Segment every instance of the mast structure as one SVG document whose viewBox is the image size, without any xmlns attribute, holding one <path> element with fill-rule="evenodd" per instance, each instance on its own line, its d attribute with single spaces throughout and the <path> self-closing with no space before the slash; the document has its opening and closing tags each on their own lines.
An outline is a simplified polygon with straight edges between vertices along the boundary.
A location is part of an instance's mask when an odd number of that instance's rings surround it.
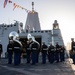
<svg viewBox="0 0 75 75">
<path fill-rule="evenodd" d="M 37 13 L 34 9 L 34 2 L 32 2 L 32 11 L 28 13 L 25 26 L 25 30 L 26 32 L 30 31 L 34 31 L 41 30 L 40 21 L 39 23 L 38 11 Z"/>
<path fill-rule="evenodd" d="M 34 2 L 32 2 L 32 11 L 34 11 Z"/>
</svg>

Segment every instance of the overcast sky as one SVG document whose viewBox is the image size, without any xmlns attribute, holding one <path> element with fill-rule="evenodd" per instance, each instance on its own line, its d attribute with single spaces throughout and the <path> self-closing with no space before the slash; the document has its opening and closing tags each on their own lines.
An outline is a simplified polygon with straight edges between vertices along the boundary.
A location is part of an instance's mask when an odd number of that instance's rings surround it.
<svg viewBox="0 0 75 75">
<path fill-rule="evenodd" d="M 9 24 L 14 23 L 14 20 L 19 20 L 17 21 L 23 22 L 23 23 L 25 27 L 25 23 L 26 21 L 27 15 L 26 11 L 19 8 L 16 8 L 13 12 L 13 3 L 15 3 L 29 10 L 33 10 L 32 9 L 31 3 L 34 2 L 34 8 L 36 12 L 38 12 L 40 23 L 42 31 L 43 30 L 52 29 L 52 25 L 55 19 L 56 20 L 57 20 L 59 24 L 59 26 L 61 30 L 61 31 L 65 44 L 68 42 L 70 42 L 70 40 L 73 36 L 75 39 L 75 0 L 10 0 L 13 2 L 9 4 L 9 3 L 7 4 L 5 8 L 3 8 L 3 6 L 4 0 L 1 0 L 0 5 L 0 24 L 5 23 L 5 24 Z"/>
</svg>

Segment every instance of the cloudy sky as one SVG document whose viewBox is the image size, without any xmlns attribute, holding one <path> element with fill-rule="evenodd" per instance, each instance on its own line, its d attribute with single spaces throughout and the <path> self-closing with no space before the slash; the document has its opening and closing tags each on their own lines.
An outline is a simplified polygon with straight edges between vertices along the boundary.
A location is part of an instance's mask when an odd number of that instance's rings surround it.
<svg viewBox="0 0 75 75">
<path fill-rule="evenodd" d="M 27 17 L 27 13 L 26 11 L 21 9 L 22 8 L 16 8 L 13 12 L 13 3 L 16 3 L 17 4 L 29 10 L 33 10 L 32 9 L 31 3 L 34 2 L 34 7 L 35 11 L 39 12 L 38 13 L 41 27 L 42 30 L 52 29 L 52 25 L 55 19 L 56 20 L 57 20 L 59 24 L 59 26 L 61 30 L 61 31 L 65 44 L 68 44 L 66 43 L 71 41 L 70 40 L 73 36 L 75 39 L 75 0 L 11 0 L 12 2 L 12 3 L 8 3 L 5 8 L 3 8 L 4 0 L 1 0 L 0 5 L 0 24 L 5 23 L 5 24 L 9 24 L 14 23 L 14 20 L 19 20 L 17 21 L 23 22 L 24 26 L 25 26 L 26 19 Z"/>
</svg>

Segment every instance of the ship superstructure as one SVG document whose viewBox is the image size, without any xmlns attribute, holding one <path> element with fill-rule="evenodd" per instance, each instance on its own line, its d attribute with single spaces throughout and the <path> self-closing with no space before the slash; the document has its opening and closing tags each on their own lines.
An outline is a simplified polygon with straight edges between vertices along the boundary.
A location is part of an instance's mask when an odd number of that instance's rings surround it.
<svg viewBox="0 0 75 75">
<path fill-rule="evenodd" d="M 64 44 L 62 36 L 61 31 L 59 27 L 59 25 L 56 19 L 53 24 L 53 29 L 51 30 L 41 30 L 41 26 L 39 21 L 38 12 L 34 11 L 34 4 L 32 1 L 32 11 L 27 14 L 27 18 L 24 30 L 23 27 L 23 23 L 17 21 L 16 20 L 14 24 L 7 25 L 3 24 L 0 25 L 0 39 L 1 41 L 0 42 L 3 46 L 3 52 L 2 56 L 5 57 L 5 54 L 7 50 L 7 45 L 9 42 L 9 38 L 8 37 L 10 32 L 14 31 L 18 32 L 19 36 L 20 36 L 20 40 L 21 42 L 26 44 L 27 38 L 27 36 L 30 32 L 31 35 L 35 37 L 35 38 L 40 44 L 41 46 L 42 42 L 45 42 L 48 46 L 50 43 L 51 42 L 52 42 L 54 46 L 55 45 L 57 41 L 60 45 L 64 45 Z"/>
</svg>

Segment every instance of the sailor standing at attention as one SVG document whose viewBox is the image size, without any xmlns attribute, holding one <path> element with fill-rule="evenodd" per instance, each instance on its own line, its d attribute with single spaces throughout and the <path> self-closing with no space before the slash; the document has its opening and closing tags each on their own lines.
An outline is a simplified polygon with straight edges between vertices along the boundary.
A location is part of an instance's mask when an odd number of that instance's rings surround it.
<svg viewBox="0 0 75 75">
<path fill-rule="evenodd" d="M 19 65 L 21 61 L 21 55 L 22 47 L 20 43 L 16 40 L 14 40 L 14 46 L 13 44 L 14 48 L 14 65 Z"/>
<path fill-rule="evenodd" d="M 12 64 L 12 60 L 13 52 L 13 40 L 11 39 L 9 39 L 9 43 L 8 43 L 7 47 L 8 59 L 8 64 Z"/>
<path fill-rule="evenodd" d="M 56 50 L 55 55 L 55 59 L 57 63 L 58 63 L 60 59 L 59 55 L 60 57 L 60 46 L 58 42 L 56 42 Z"/>
<path fill-rule="evenodd" d="M 52 63 L 53 63 L 55 59 L 55 48 L 52 44 L 51 42 L 50 45 L 48 48 L 49 62 Z"/>
<path fill-rule="evenodd" d="M 46 64 L 46 60 L 47 52 L 48 47 L 47 46 L 44 41 L 41 48 L 42 52 L 42 64 Z"/>
<path fill-rule="evenodd" d="M 13 42 L 13 47 L 14 59 L 14 65 L 19 65 L 21 61 L 21 58 L 22 46 L 21 42 L 19 40 L 19 36 L 17 32 L 13 31 L 9 34 L 10 39 L 12 36 Z"/>
<path fill-rule="evenodd" d="M 60 61 L 62 61 L 60 62 L 65 61 L 65 47 L 63 46 L 61 46 L 60 53 Z"/>
<path fill-rule="evenodd" d="M 38 62 L 36 61 L 37 59 L 37 55 L 38 47 L 39 47 L 37 42 L 33 39 L 35 37 L 31 38 L 30 39 L 31 43 L 30 41 L 30 47 L 32 55 L 31 57 L 32 59 L 32 65 L 34 65 Z"/>
<path fill-rule="evenodd" d="M 30 43 L 31 42 L 27 41 L 26 49 L 26 53 L 27 63 L 30 63 L 31 58 L 30 57 L 31 54 Z"/>
</svg>

